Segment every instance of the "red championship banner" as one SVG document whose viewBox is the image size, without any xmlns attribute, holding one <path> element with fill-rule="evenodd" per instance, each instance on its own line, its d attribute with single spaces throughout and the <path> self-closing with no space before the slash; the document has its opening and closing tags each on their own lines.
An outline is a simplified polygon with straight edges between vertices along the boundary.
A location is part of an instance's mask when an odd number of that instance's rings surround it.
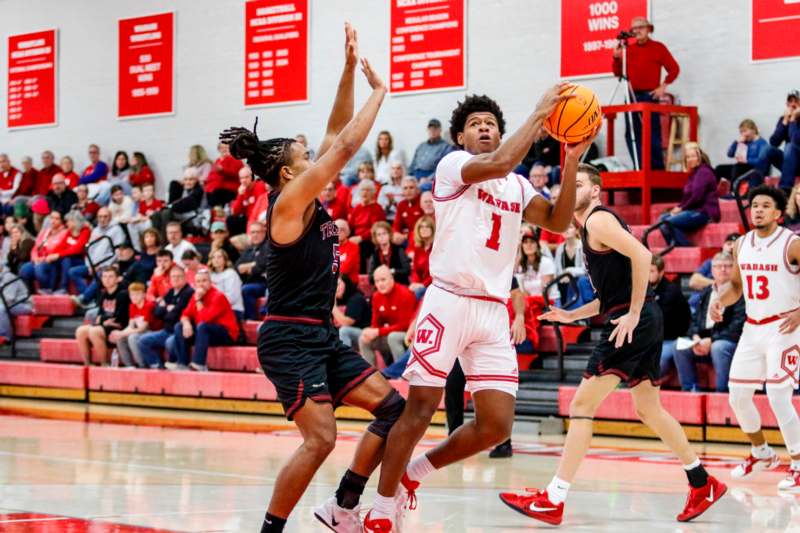
<svg viewBox="0 0 800 533">
<path fill-rule="evenodd" d="M 800 0 L 752 0 L 752 22 L 751 61 L 760 61 L 800 57 Z"/>
<path fill-rule="evenodd" d="M 126 118 L 170 114 L 174 113 L 174 13 L 171 12 L 118 20 L 119 43 L 118 118 Z"/>
<path fill-rule="evenodd" d="M 588 0 L 561 0 L 561 58 L 560 77 L 573 79 L 581 77 L 612 75 L 613 48 L 617 45 L 617 36 L 621 31 L 630 29 L 632 19 L 637 16 L 649 17 L 648 0 L 610 0 L 606 1 Z"/>
<path fill-rule="evenodd" d="M 308 102 L 308 58 L 309 18 L 308 0 L 252 0 L 245 3 L 245 82 L 244 101 L 245 107 Z"/>
<path fill-rule="evenodd" d="M 56 99 L 57 59 L 57 30 L 53 29 L 8 37 L 8 72 L 7 101 L 8 107 L 7 124 L 8 128 L 17 128 L 52 125 L 57 123 Z"/>
<path fill-rule="evenodd" d="M 466 86 L 465 61 L 466 40 L 465 17 L 465 0 L 391 0 L 390 29 L 390 89 L 393 94 L 400 94 L 427 91 L 460 89 Z"/>
</svg>

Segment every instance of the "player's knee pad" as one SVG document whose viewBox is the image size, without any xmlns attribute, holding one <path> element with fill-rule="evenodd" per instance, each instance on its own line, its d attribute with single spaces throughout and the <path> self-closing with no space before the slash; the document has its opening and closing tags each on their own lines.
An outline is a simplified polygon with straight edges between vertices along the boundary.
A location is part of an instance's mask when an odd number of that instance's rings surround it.
<svg viewBox="0 0 800 533">
<path fill-rule="evenodd" d="M 800 453 L 800 419 L 793 405 L 792 401 L 794 389 L 789 386 L 772 387 L 767 384 L 767 394 L 773 414 L 774 413 L 784 440 L 785 444 L 790 455 L 795 455 Z"/>
<path fill-rule="evenodd" d="M 729 398 L 729 403 L 736 416 L 742 431 L 746 433 L 755 433 L 761 429 L 761 422 L 760 415 L 753 401 L 754 389 L 747 387 L 730 387 Z"/>
<path fill-rule="evenodd" d="M 394 389 L 372 412 L 376 419 L 367 427 L 368 431 L 382 438 L 386 438 L 391 428 L 401 415 L 405 406 L 405 399 Z"/>
</svg>

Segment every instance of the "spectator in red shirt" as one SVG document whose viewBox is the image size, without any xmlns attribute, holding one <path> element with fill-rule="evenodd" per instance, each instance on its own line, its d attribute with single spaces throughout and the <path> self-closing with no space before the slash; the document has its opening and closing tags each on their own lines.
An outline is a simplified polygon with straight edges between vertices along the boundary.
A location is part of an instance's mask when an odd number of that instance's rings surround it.
<svg viewBox="0 0 800 533">
<path fill-rule="evenodd" d="M 230 155 L 228 145 L 222 143 L 218 144 L 219 157 L 215 162 L 206 180 L 205 189 L 207 200 L 209 207 L 223 206 L 229 203 L 236 197 L 238 189 L 240 185 L 239 178 L 239 171 L 243 167 L 243 163 Z"/>
<path fill-rule="evenodd" d="M 89 224 L 80 212 L 76 211 L 70 211 L 65 217 L 66 226 L 68 231 L 58 247 L 54 249 L 51 255 L 55 257 L 55 261 L 58 261 L 61 275 L 60 282 L 56 289 L 56 294 L 66 294 L 69 282 L 68 272 L 71 267 L 83 264 L 83 255 L 91 233 L 91 228 Z"/>
<path fill-rule="evenodd" d="M 49 214 L 47 221 L 37 237 L 31 256 L 31 262 L 23 264 L 20 271 L 20 276 L 28 282 L 30 286 L 34 278 L 39 282 L 40 293 L 49 294 L 55 288 L 57 281 L 59 255 L 56 253 L 69 232 L 63 222 L 63 217 L 57 210 Z"/>
<path fill-rule="evenodd" d="M 239 324 L 228 300 L 222 292 L 212 286 L 210 274 L 206 268 L 196 273 L 195 282 L 195 291 L 174 330 L 174 342 L 170 355 L 170 362 L 166 366 L 171 369 L 189 367 L 197 371 L 207 371 L 207 355 L 209 347 L 232 345 L 239 337 Z M 194 352 L 190 361 L 189 350 L 194 343 Z"/>
<path fill-rule="evenodd" d="M 252 171 L 249 166 L 245 165 L 239 171 L 238 175 L 240 184 L 237 192 L 237 196 L 231 204 L 231 215 L 227 217 L 226 224 L 230 235 L 238 235 L 246 233 L 247 223 L 252 213 L 259 198 L 266 193 L 266 187 L 263 181 L 254 181 Z"/>
<path fill-rule="evenodd" d="M 435 233 L 435 222 L 433 218 L 429 216 L 422 216 L 416 223 L 411 241 L 414 245 L 408 252 L 412 257 L 412 265 L 409 289 L 413 291 L 419 301 L 424 294 L 427 287 L 431 284 L 432 280 L 429 265 L 429 259 Z"/>
<path fill-rule="evenodd" d="M 14 194 L 14 197 L 29 197 L 34 195 L 36 185 L 38 178 L 38 171 L 33 166 L 32 157 L 26 156 L 21 159 L 22 165 L 22 177 L 19 186 Z"/>
<path fill-rule="evenodd" d="M 338 248 L 340 261 L 339 266 L 339 272 L 341 276 L 348 277 L 357 287 L 359 283 L 360 251 L 359 246 L 353 242 L 349 240 L 350 234 L 350 229 L 346 220 L 336 218 L 335 223 L 338 229 L 339 249 Z"/>
<path fill-rule="evenodd" d="M 418 219 L 424 214 L 420 206 L 420 195 L 419 186 L 417 180 L 410 176 L 408 176 L 402 180 L 402 191 L 404 199 L 398 203 L 393 228 L 394 233 L 392 238 L 392 242 L 399 245 L 405 244 Z"/>
<path fill-rule="evenodd" d="M 50 150 L 45 150 L 41 155 L 42 166 L 35 184 L 34 191 L 34 195 L 46 195 L 51 188 L 52 180 L 56 174 L 63 173 L 62 169 L 54 163 L 54 155 Z"/>
<path fill-rule="evenodd" d="M 9 157 L 5 154 L 0 154 L 0 207 L 5 215 L 13 214 L 13 204 L 12 199 L 20 185 L 22 178 L 22 174 L 15 168 L 11 165 Z"/>
<path fill-rule="evenodd" d="M 150 280 L 146 295 L 147 299 L 150 301 L 156 302 L 164 298 L 171 288 L 170 279 L 170 271 L 173 266 L 173 254 L 168 250 L 161 249 L 156 255 L 156 267 Z"/>
<path fill-rule="evenodd" d="M 76 172 L 74 172 L 74 162 L 70 156 L 63 156 L 60 161 L 60 166 L 65 178 L 66 183 L 68 188 L 75 190 L 78 186 L 80 178 Z"/>
<path fill-rule="evenodd" d="M 349 204 L 341 200 L 337 193 L 336 185 L 332 182 L 331 182 L 326 185 L 321 194 L 320 200 L 330 217 L 335 220 L 340 219 L 347 219 L 349 211 Z"/>
<path fill-rule="evenodd" d="M 400 358 L 405 351 L 404 339 L 416 308 L 416 297 L 406 286 L 396 283 L 390 269 L 385 266 L 381 266 L 374 272 L 374 282 L 377 290 L 372 296 L 372 316 L 371 327 L 364 329 L 359 338 L 359 347 L 361 355 L 374 366 L 376 359 L 375 350 L 379 350 L 383 356 L 385 364 L 389 364 L 396 358 Z"/>
<path fill-rule="evenodd" d="M 78 199 L 78 201 L 75 206 L 87 220 L 94 221 L 100 208 L 99 204 L 98 204 L 89 198 L 88 185 L 79 185 L 74 189 Z"/>
<path fill-rule="evenodd" d="M 131 186 L 138 186 L 142 187 L 147 184 L 154 184 L 155 180 L 155 177 L 150 167 L 144 154 L 138 151 L 132 153 L 131 172 L 128 179 Z"/>
<path fill-rule="evenodd" d="M 124 329 L 111 331 L 108 339 L 110 343 L 116 345 L 122 365 L 129 367 L 144 367 L 144 363 L 137 343 L 140 336 L 151 329 L 156 330 L 161 328 L 154 316 L 155 302 L 147 300 L 145 296 L 145 284 L 135 281 L 128 286 L 128 293 L 130 301 L 129 310 L 129 322 Z"/>
<path fill-rule="evenodd" d="M 649 39 L 654 27 L 645 17 L 634 17 L 631 30 L 635 37 L 635 42 L 627 47 L 627 75 L 637 103 L 648 102 L 659 102 L 666 93 L 667 86 L 675 81 L 680 71 L 679 65 L 663 43 Z M 651 168 L 657 170 L 664 170 L 660 114 L 652 113 L 651 120 Z M 641 147 L 642 143 L 641 113 L 632 113 L 638 168 L 642 167 Z M 613 70 L 616 77 L 623 75 L 622 48 L 619 44 L 613 53 Z M 626 140 L 631 158 L 634 158 L 634 148 L 628 121 L 626 121 Z M 666 77 L 662 82 L 661 75 L 662 68 L 668 72 Z"/>
<path fill-rule="evenodd" d="M 359 245 L 361 261 L 360 269 L 361 273 L 366 271 L 366 260 L 372 254 L 374 247 L 371 238 L 371 230 L 375 222 L 386 220 L 384 209 L 376 202 L 376 187 L 373 181 L 364 181 L 359 186 L 359 190 L 361 201 L 356 207 L 351 210 L 347 220 L 352 232 L 351 241 Z"/>
</svg>

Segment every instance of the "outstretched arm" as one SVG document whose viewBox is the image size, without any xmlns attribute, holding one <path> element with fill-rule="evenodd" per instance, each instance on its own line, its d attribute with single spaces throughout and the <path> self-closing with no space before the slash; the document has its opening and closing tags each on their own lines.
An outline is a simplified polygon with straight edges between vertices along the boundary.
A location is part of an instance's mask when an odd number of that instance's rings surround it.
<svg viewBox="0 0 800 533">
<path fill-rule="evenodd" d="M 534 111 L 520 128 L 497 148 L 494 152 L 477 155 L 469 160 L 461 169 L 461 176 L 464 183 L 469 184 L 476 183 L 505 176 L 514 169 L 528 152 L 533 142 L 540 136 L 544 121 L 552 112 L 560 101 L 569 98 L 559 93 L 569 84 L 561 83 L 545 92 Z"/>
<path fill-rule="evenodd" d="M 333 143 L 337 136 L 352 118 L 354 111 L 354 75 L 356 66 L 358 62 L 358 50 L 357 33 L 349 23 L 345 23 L 346 40 L 345 45 L 345 63 L 338 87 L 333 107 L 328 121 L 325 135 L 316 155 L 317 161 L 326 153 Z"/>
</svg>

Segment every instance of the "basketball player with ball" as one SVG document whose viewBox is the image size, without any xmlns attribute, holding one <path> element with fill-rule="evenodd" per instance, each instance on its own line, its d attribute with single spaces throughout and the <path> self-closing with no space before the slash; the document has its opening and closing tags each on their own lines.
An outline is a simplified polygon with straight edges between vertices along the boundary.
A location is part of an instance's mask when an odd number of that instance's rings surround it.
<svg viewBox="0 0 800 533">
<path fill-rule="evenodd" d="M 513 425 L 518 377 L 517 356 L 511 340 L 507 307 L 521 224 L 523 220 L 555 232 L 564 232 L 572 219 L 575 201 L 575 177 L 581 155 L 590 145 L 600 125 L 597 100 L 587 109 L 590 100 L 574 97 L 575 85 L 561 84 L 549 89 L 520 129 L 501 144 L 506 124 L 498 103 L 486 96 L 467 96 L 452 113 L 450 128 L 452 138 L 461 149 L 446 155 L 437 166 L 433 194 L 437 229 L 429 262 L 433 281 L 427 292 L 418 315 L 410 359 L 403 377 L 411 383 L 405 410 L 387 437 L 376 501 L 364 522 L 364 531 L 385 533 L 401 531 L 406 503 L 412 510 L 416 504 L 415 490 L 427 474 L 478 453 L 508 439 Z M 535 192 L 529 181 L 512 172 L 542 132 L 544 123 L 556 111 L 562 115 L 562 128 L 572 127 L 574 145 L 567 146 L 559 199 L 553 204 Z M 475 405 L 475 419 L 457 429 L 446 441 L 408 463 L 440 402 L 445 382 L 458 356 Z"/>
<path fill-rule="evenodd" d="M 583 251 L 589 276 L 596 293 L 596 299 L 580 308 L 569 310 L 553 308 L 539 317 L 544 320 L 567 323 L 603 314 L 606 319 L 601 339 L 590 358 L 582 380 L 570 405 L 569 426 L 557 472 L 546 489 L 523 494 L 505 493 L 500 495 L 501 500 L 513 509 L 532 518 L 554 525 L 562 523 L 565 499 L 579 467 L 591 444 L 593 418 L 598 407 L 623 380 L 627 382 L 637 412 L 644 423 L 653 430 L 681 461 L 689 482 L 690 490 L 684 509 L 676 518 L 680 521 L 689 521 L 700 515 L 724 495 L 726 486 L 707 473 L 688 441 L 682 427 L 661 405 L 657 383 L 660 371 L 659 365 L 663 334 L 663 316 L 648 287 L 648 275 L 653 255 L 630 232 L 627 226 L 617 214 L 600 204 L 601 176 L 595 167 L 581 164 L 577 171 L 575 220 L 581 228 Z"/>
</svg>

